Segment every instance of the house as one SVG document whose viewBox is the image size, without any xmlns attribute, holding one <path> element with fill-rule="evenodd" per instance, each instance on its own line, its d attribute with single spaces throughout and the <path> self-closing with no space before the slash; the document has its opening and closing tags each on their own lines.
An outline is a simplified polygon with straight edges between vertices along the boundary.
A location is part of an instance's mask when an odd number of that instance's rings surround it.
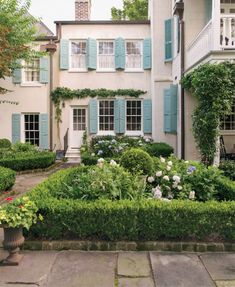
<svg viewBox="0 0 235 287">
<path fill-rule="evenodd" d="M 152 68 L 153 125 L 153 138 L 158 141 L 165 141 L 172 145 L 176 148 L 178 156 L 188 159 L 199 159 L 199 154 L 197 150 L 192 132 L 192 121 L 191 116 L 196 104 L 195 100 L 191 94 L 183 90 L 180 84 L 182 73 L 187 73 L 204 63 L 212 63 L 224 61 L 234 61 L 235 57 L 235 0 L 187 0 L 182 1 L 170 0 L 165 0 L 163 6 L 163 2 L 159 0 L 152 0 L 149 7 L 151 24 L 151 38 L 153 39 L 152 56 L 153 59 Z M 224 137 L 226 147 L 230 152 L 234 149 L 235 139 L 235 107 L 233 107 L 232 114 L 224 119 L 221 128 L 221 132 Z"/>
<path fill-rule="evenodd" d="M 149 21 L 90 21 L 91 0 L 75 0 L 75 21 L 56 21 L 56 38 L 41 22 L 38 29 L 44 31 L 45 36 L 35 42 L 36 47 L 49 52 L 48 56 L 38 60 L 21 70 L 16 70 L 12 79 L 8 78 L 2 85 L 12 91 L 1 98 L 18 102 L 18 105 L 0 105 L 0 138 L 7 138 L 15 142 L 19 140 L 23 142 L 29 141 L 45 149 L 66 150 L 66 156 L 73 160 L 79 159 L 79 151 L 85 130 L 90 135 L 111 135 L 152 136 L 154 141 L 167 143 L 174 147 L 177 156 L 188 159 L 199 159 L 199 154 L 197 150 L 192 132 L 192 123 L 191 116 L 196 103 L 192 95 L 181 88 L 180 81 L 183 74 L 189 72 L 202 63 L 230 60 L 235 59 L 235 0 L 187 0 L 183 1 L 165 0 L 164 4 L 159 0 L 149 0 Z M 59 104 L 60 118 L 56 120 L 57 112 L 49 94 L 58 87 L 66 87 L 71 91 L 79 89 L 105 89 L 113 91 L 125 89 L 143 90 L 139 98 L 113 96 L 112 98 L 90 97 L 64 99 Z M 235 107 L 233 113 L 225 119 L 221 127 L 227 149 L 231 151 L 234 147 L 235 125 Z"/>
</svg>

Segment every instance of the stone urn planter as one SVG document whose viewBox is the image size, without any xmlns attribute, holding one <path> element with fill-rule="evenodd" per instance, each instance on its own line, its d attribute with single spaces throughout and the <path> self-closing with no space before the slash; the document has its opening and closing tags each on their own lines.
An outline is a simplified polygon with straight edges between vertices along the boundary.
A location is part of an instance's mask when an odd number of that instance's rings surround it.
<svg viewBox="0 0 235 287">
<path fill-rule="evenodd" d="M 24 236 L 23 235 L 23 229 L 22 227 L 14 228 L 8 227 L 5 225 L 0 225 L 4 230 L 4 238 L 3 245 L 4 249 L 8 251 L 9 252 L 9 256 L 5 259 L 0 262 L 1 267 L 2 266 L 15 266 L 19 265 L 20 262 L 23 257 L 23 256 L 20 252 L 20 248 L 23 244 L 25 240 Z"/>
</svg>

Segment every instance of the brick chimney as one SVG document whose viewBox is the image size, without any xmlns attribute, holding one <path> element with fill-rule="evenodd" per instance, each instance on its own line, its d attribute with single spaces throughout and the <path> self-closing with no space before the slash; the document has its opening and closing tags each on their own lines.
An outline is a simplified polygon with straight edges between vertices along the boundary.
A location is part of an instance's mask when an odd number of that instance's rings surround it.
<svg viewBox="0 0 235 287">
<path fill-rule="evenodd" d="M 85 21 L 90 20 L 91 8 L 91 0 L 75 0 L 75 20 L 78 21 Z"/>
</svg>

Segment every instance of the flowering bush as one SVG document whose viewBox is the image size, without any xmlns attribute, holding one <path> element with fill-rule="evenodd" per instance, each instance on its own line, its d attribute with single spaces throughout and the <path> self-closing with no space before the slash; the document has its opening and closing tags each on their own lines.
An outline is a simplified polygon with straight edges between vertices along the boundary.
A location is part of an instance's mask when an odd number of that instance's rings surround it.
<svg viewBox="0 0 235 287">
<path fill-rule="evenodd" d="M 147 178 L 147 181 L 149 185 L 149 188 L 152 188 L 153 197 L 159 199 L 171 200 L 172 199 L 188 199 L 201 201 L 205 201 L 215 199 L 218 191 L 218 187 L 217 182 L 218 178 L 222 176 L 221 172 L 217 168 L 211 167 L 206 167 L 205 165 L 194 162 L 189 162 L 181 160 L 171 157 L 168 160 L 162 157 L 155 160 L 155 165 L 156 171 L 154 175 Z"/>
<path fill-rule="evenodd" d="M 108 163 L 102 158 L 100 158 L 96 166 L 82 166 L 78 168 L 76 174 L 74 178 L 70 184 L 66 184 L 68 190 L 62 196 L 75 199 L 89 200 L 106 199 L 116 200 L 127 199 L 133 199 L 141 197 L 143 195 L 145 188 L 145 183 L 143 179 L 136 175 L 132 175 L 122 167 L 117 164 L 113 159 Z"/>
<path fill-rule="evenodd" d="M 35 203 L 32 201 L 27 197 L 23 197 L 18 199 L 14 199 L 10 197 L 9 196 L 6 200 L 7 204 L 5 205 L 0 206 L 0 224 L 15 228 L 16 227 L 23 227 L 27 229 L 28 229 L 36 222 L 38 218 L 42 221 L 42 217 L 41 215 L 37 216 L 37 213 L 38 209 Z"/>
</svg>

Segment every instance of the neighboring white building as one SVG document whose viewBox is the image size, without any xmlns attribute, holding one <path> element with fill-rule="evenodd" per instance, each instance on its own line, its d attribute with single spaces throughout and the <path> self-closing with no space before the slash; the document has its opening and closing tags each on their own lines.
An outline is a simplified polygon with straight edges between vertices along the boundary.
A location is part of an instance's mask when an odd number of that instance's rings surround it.
<svg viewBox="0 0 235 287">
<path fill-rule="evenodd" d="M 180 81 L 182 72 L 188 72 L 202 63 L 229 60 L 233 60 L 235 56 L 235 0 L 202 0 L 187 0 L 183 1 L 165 0 L 149 0 L 149 21 L 89 21 L 91 0 L 75 0 L 75 21 L 56 21 L 57 34 L 55 38 L 42 23 L 38 26 L 47 35 L 35 43 L 37 48 L 49 51 L 49 56 L 35 61 L 33 65 L 23 70 L 15 71 L 13 79 L 1 80 L 1 85 L 13 91 L 1 97 L 2 100 L 18 101 L 19 105 L 0 105 L 0 138 L 7 138 L 13 141 L 30 141 L 44 148 L 59 149 L 68 148 L 67 157 L 78 157 L 84 131 L 88 131 L 89 135 L 123 135 L 138 136 L 151 135 L 155 141 L 168 143 L 173 146 L 177 155 L 189 159 L 198 159 L 199 155 L 197 151 L 191 129 L 191 115 L 196 103 L 192 96 L 181 90 Z M 60 134 L 57 133 L 57 126 L 49 92 L 57 87 L 66 87 L 72 89 L 96 89 L 103 88 L 112 90 L 123 89 L 137 89 L 147 92 L 138 99 L 128 98 L 98 99 L 75 99 L 63 102 L 60 129 Z M 232 114 L 223 124 L 223 132 L 228 150 L 233 150 L 235 131 L 235 108 Z M 183 15 L 182 21 L 178 16 Z"/>
</svg>

